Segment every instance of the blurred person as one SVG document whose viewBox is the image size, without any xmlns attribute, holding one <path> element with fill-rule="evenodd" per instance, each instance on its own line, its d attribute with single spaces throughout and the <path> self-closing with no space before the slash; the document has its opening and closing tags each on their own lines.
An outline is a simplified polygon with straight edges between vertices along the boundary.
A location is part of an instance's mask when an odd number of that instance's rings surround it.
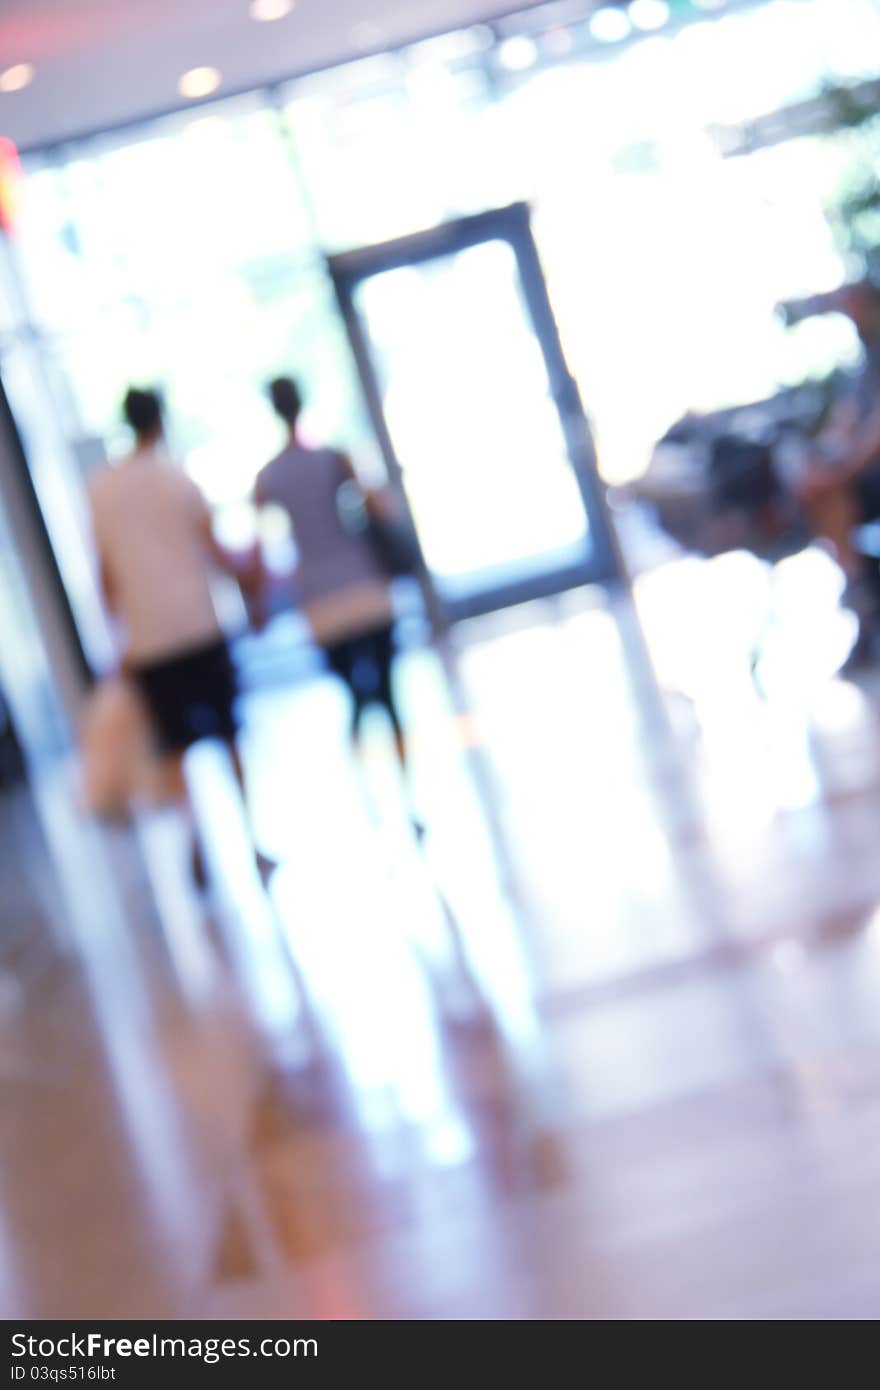
<svg viewBox="0 0 880 1390">
<path fill-rule="evenodd" d="M 272 405 L 289 432 L 284 449 L 261 470 L 255 482 L 254 500 L 257 507 L 276 505 L 288 515 L 297 549 L 296 583 L 299 600 L 314 639 L 324 653 L 329 668 L 347 686 L 352 699 L 351 736 L 356 749 L 359 745 L 363 714 L 371 703 L 383 707 L 389 719 L 401 768 L 406 772 L 407 752 L 405 736 L 393 689 L 394 617 L 389 579 L 366 531 L 354 531 L 343 524 L 339 492 L 347 483 L 359 492 L 368 511 L 380 505 L 378 495 L 360 485 L 352 463 L 345 454 L 331 448 L 309 448 L 302 442 L 298 427 L 304 400 L 295 381 L 288 377 L 273 379 L 268 388 Z"/>
<path fill-rule="evenodd" d="M 859 635 L 850 660 L 856 662 L 870 658 L 880 626 L 877 585 L 870 577 L 865 559 L 856 549 L 853 535 L 860 525 L 880 518 L 880 291 L 866 282 L 846 289 L 841 308 L 853 321 L 863 346 L 863 363 L 850 389 L 832 412 L 830 420 L 815 442 L 816 448 L 795 488 L 813 532 L 830 542 L 847 581 L 846 601 L 859 618 Z"/>
<path fill-rule="evenodd" d="M 186 749 L 202 739 L 219 739 L 227 747 L 238 784 L 244 796 L 244 774 L 237 746 L 236 677 L 228 645 L 216 613 L 210 582 L 215 567 L 239 579 L 235 560 L 215 541 L 209 509 L 194 482 L 171 460 L 166 447 L 162 403 L 156 391 L 131 388 L 124 399 L 123 414 L 135 437 L 134 451 L 120 462 L 99 470 L 90 483 L 92 522 L 105 603 L 122 628 L 121 667 L 140 693 L 149 714 L 165 766 L 163 783 L 187 810 L 192 827 L 194 877 L 201 887 L 206 882 L 202 852 L 189 801 L 183 767 Z M 254 857 L 263 878 L 272 864 L 254 848 Z"/>
</svg>

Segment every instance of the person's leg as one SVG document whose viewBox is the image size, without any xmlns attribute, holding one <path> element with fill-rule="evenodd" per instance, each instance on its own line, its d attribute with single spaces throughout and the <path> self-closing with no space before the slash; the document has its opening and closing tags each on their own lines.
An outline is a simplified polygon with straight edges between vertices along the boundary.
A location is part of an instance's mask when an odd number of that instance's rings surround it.
<svg viewBox="0 0 880 1390">
<path fill-rule="evenodd" d="M 131 674 L 148 711 L 157 745 L 158 765 L 160 769 L 160 795 L 163 802 L 174 804 L 179 810 L 186 825 L 193 879 L 200 890 L 206 888 L 207 878 L 202 843 L 185 773 L 185 758 L 188 740 L 188 730 L 182 714 L 183 704 L 176 661 L 155 663 L 132 670 Z"/>
<path fill-rule="evenodd" d="M 393 670 L 395 653 L 393 627 L 389 626 L 369 635 L 370 655 L 373 666 L 375 682 L 371 697 L 386 710 L 392 729 L 396 752 L 401 771 L 404 800 L 413 830 L 420 840 L 427 831 L 414 799 L 406 734 L 394 691 Z"/>
<path fill-rule="evenodd" d="M 228 751 L 233 771 L 238 787 L 244 809 L 252 853 L 259 874 L 265 882 L 276 866 L 276 861 L 259 850 L 254 831 L 246 774 L 237 740 L 233 734 L 223 740 Z"/>
<path fill-rule="evenodd" d="M 372 655 L 376 672 L 376 687 L 375 698 L 386 710 L 392 727 L 396 752 L 402 768 L 406 771 L 408 764 L 408 752 L 404 730 L 393 688 L 393 673 L 394 651 L 393 630 L 390 626 L 372 635 L 371 639 Z"/>
<path fill-rule="evenodd" d="M 360 747 L 362 720 L 368 703 L 361 689 L 354 682 L 350 687 L 352 698 L 352 709 L 350 730 L 352 742 L 356 749 Z"/>
<path fill-rule="evenodd" d="M 205 649 L 199 658 L 190 693 L 193 711 L 198 713 L 198 728 L 205 737 L 218 740 L 226 747 L 241 800 L 250 851 L 259 874 L 265 883 L 276 865 L 274 861 L 260 851 L 257 844 L 247 777 L 239 746 L 239 724 L 237 716 L 238 680 L 231 653 L 224 639 Z"/>
<path fill-rule="evenodd" d="M 205 858 L 203 842 L 192 802 L 187 791 L 180 802 L 187 822 L 190 845 L 191 870 L 194 882 L 199 890 L 206 890 L 208 883 L 208 873 Z"/>
<path fill-rule="evenodd" d="M 186 750 L 182 745 L 162 751 L 161 758 L 162 794 L 164 799 L 178 807 L 185 823 L 190 847 L 191 872 L 196 885 L 201 890 L 206 889 L 208 880 L 202 840 L 184 769 Z"/>
<path fill-rule="evenodd" d="M 848 582 L 857 584 L 865 575 L 864 559 L 856 552 L 853 543 L 853 532 L 862 520 L 858 490 L 849 482 L 844 482 L 837 486 L 828 486 L 815 495 L 808 495 L 803 498 L 803 504 L 812 532 L 830 543 Z"/>
<path fill-rule="evenodd" d="M 814 533 L 830 543 L 846 579 L 844 603 L 856 616 L 858 623 L 856 640 L 844 666 L 843 671 L 853 671 L 873 662 L 875 641 L 878 629 L 878 596 L 876 580 L 871 574 L 866 559 L 856 548 L 854 538 L 857 528 L 880 513 L 880 499 L 874 500 L 875 484 L 869 478 L 858 481 L 844 480 L 837 484 L 826 479 L 823 486 L 812 494 L 809 490 L 801 499 L 809 523 Z"/>
<path fill-rule="evenodd" d="M 362 686 L 358 679 L 358 664 L 362 657 L 357 639 L 346 639 L 324 647 L 324 653 L 329 668 L 345 685 L 351 698 L 350 737 L 355 748 L 359 747 L 362 718 L 367 703 Z"/>
<path fill-rule="evenodd" d="M 185 749 L 175 749 L 162 754 L 162 773 L 163 789 L 168 799 L 180 803 L 189 803 L 189 794 L 184 772 L 184 765 Z"/>
<path fill-rule="evenodd" d="M 236 738 L 228 738 L 225 742 L 228 750 L 236 780 L 243 797 L 246 793 L 246 774 Z"/>
</svg>

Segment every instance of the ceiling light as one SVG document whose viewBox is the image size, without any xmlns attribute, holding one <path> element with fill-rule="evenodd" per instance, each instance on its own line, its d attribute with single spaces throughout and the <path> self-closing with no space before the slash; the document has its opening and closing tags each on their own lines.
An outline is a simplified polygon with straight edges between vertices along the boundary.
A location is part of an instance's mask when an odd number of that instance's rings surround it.
<svg viewBox="0 0 880 1390">
<path fill-rule="evenodd" d="M 691 0 L 691 3 L 697 8 L 706 11 L 714 11 L 722 9 L 727 0 Z"/>
<path fill-rule="evenodd" d="M 0 92 L 11 93 L 19 91 L 27 87 L 33 80 L 35 73 L 34 67 L 28 63 L 22 63 L 13 66 L 0 73 Z"/>
<path fill-rule="evenodd" d="M 249 14 L 252 19 L 259 22 L 270 22 L 282 19 L 291 13 L 295 4 L 295 0 L 251 0 L 249 7 Z"/>
<path fill-rule="evenodd" d="M 621 9 L 609 6 L 604 6 L 594 12 L 589 23 L 591 34 L 596 41 L 609 43 L 620 41 L 628 37 L 631 32 L 631 25 L 626 13 Z"/>
<path fill-rule="evenodd" d="M 178 92 L 187 99 L 196 99 L 210 95 L 217 89 L 221 81 L 221 73 L 213 67 L 198 67 L 184 73 L 181 77 L 178 84 Z"/>
<path fill-rule="evenodd" d="M 533 66 L 538 59 L 538 51 L 536 45 L 530 38 L 521 35 L 511 37 L 502 42 L 498 51 L 498 60 L 501 66 L 510 71 L 523 71 Z"/>
<path fill-rule="evenodd" d="M 670 7 L 666 0 L 632 0 L 627 9 L 628 17 L 633 26 L 641 30 L 649 31 L 658 30 L 666 24 L 670 16 Z"/>
</svg>

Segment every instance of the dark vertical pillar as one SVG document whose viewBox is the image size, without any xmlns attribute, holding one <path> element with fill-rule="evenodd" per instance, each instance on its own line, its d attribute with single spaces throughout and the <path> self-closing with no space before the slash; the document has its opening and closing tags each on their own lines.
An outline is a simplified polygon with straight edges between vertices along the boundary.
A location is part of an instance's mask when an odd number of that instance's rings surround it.
<svg viewBox="0 0 880 1390">
<path fill-rule="evenodd" d="M 2 635 L 3 641 L 35 641 L 43 648 L 59 702 L 69 722 L 74 722 L 81 698 L 91 681 L 91 673 L 32 480 L 23 444 L 7 397 L 0 378 L 0 505 L 14 545 L 16 566 L 20 573 L 35 631 L 25 630 L 23 621 L 21 631 Z"/>
</svg>

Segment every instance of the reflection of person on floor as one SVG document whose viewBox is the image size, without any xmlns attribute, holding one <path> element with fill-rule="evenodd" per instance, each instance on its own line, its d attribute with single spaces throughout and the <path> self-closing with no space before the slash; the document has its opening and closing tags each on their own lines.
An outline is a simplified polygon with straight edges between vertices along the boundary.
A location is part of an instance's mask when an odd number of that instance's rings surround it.
<svg viewBox="0 0 880 1390">
<path fill-rule="evenodd" d="M 870 582 L 864 559 L 854 548 L 853 533 L 857 526 L 880 517 L 880 292 L 866 283 L 847 290 L 843 307 L 855 324 L 864 348 L 864 363 L 850 393 L 841 401 L 818 441 L 818 451 L 796 488 L 814 533 L 830 541 L 847 579 L 847 599 L 860 619 L 860 634 L 856 655 L 867 656 L 878 627 L 878 590 Z"/>
<path fill-rule="evenodd" d="M 243 772 L 236 744 L 236 681 L 228 646 L 218 621 L 211 592 L 211 570 L 215 565 L 234 575 L 235 563 L 214 539 L 209 511 L 195 484 L 171 461 L 166 451 L 160 398 L 153 391 L 131 389 L 125 398 L 124 415 L 137 440 L 133 452 L 117 465 L 102 469 L 92 480 L 90 491 L 93 526 L 105 601 L 123 628 L 124 668 L 141 692 L 166 759 L 168 789 L 189 809 L 183 765 L 185 751 L 200 739 L 218 739 L 226 743 L 239 784 L 244 789 Z M 194 830 L 194 870 L 200 883 L 204 874 L 199 844 Z M 259 869 L 264 872 L 268 863 L 255 853 Z"/>
<path fill-rule="evenodd" d="M 297 429 L 303 401 L 296 383 L 287 377 L 273 381 L 269 389 L 273 407 L 288 429 L 288 442 L 282 451 L 261 470 L 255 483 L 254 499 L 257 506 L 279 506 L 289 517 L 297 550 L 296 583 L 298 598 L 315 640 L 323 650 L 331 671 L 345 683 L 352 697 L 352 739 L 358 745 L 363 714 L 371 702 L 382 706 L 389 717 L 401 766 L 406 767 L 406 743 L 392 685 L 393 639 L 393 611 L 389 582 L 370 543 L 368 533 L 345 527 L 340 506 L 340 489 L 346 484 L 358 489 L 356 475 L 349 459 L 334 449 L 305 447 Z M 372 495 L 360 489 L 369 508 Z"/>
</svg>

